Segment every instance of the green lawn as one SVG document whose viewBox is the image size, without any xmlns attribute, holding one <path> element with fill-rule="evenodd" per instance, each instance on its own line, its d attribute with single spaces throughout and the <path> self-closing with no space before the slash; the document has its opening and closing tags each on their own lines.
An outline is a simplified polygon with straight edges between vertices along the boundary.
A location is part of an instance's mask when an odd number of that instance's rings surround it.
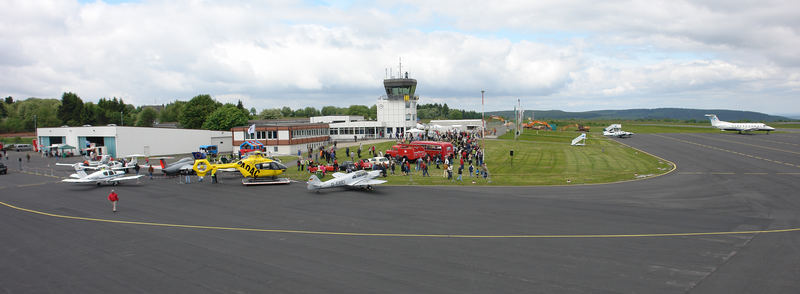
<svg viewBox="0 0 800 294">
<path fill-rule="evenodd" d="M 454 182 L 442 177 L 443 171 L 432 166 L 429 170 L 432 177 L 421 177 L 421 171 L 414 171 L 411 176 L 401 176 L 398 167 L 396 175 L 387 177 L 388 184 L 399 185 L 559 185 L 614 182 L 635 179 L 639 176 L 661 174 L 671 170 L 672 164 L 591 133 L 586 146 L 569 146 L 570 141 L 581 133 L 569 131 L 565 132 L 527 131 L 516 142 L 511 134 L 507 134 L 496 140 L 486 140 L 486 161 L 491 175 L 489 181 L 469 177 L 466 164 L 463 182 Z M 289 167 L 286 175 L 304 183 L 309 174 L 305 172 L 297 172 L 295 164 L 295 157 L 281 158 Z M 375 145 L 377 150 L 385 150 L 393 144 L 393 141 Z M 508 153 L 513 149 L 515 153 L 513 160 Z M 368 153 L 362 152 L 362 157 L 368 157 Z M 332 176 L 326 176 L 325 180 Z"/>
</svg>

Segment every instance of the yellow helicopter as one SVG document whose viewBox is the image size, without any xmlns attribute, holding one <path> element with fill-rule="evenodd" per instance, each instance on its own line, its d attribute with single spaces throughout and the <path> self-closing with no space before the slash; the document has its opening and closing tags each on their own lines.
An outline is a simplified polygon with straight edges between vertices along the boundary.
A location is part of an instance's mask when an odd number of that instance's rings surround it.
<svg viewBox="0 0 800 294">
<path fill-rule="evenodd" d="M 207 159 L 203 159 L 195 160 L 192 168 L 198 175 L 202 177 L 209 173 L 213 176 L 219 169 L 229 169 L 234 168 L 240 172 L 244 177 L 242 183 L 246 185 L 265 184 L 286 184 L 290 182 L 289 179 L 276 177 L 282 174 L 286 171 L 287 167 L 279 162 L 262 155 L 259 151 L 238 161 L 230 163 L 214 164 L 210 163 Z"/>
</svg>

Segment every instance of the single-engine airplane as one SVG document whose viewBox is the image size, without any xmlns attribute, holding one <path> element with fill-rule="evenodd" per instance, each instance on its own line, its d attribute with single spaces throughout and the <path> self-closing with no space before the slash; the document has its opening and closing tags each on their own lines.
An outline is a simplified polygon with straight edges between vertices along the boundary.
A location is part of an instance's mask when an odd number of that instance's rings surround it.
<svg viewBox="0 0 800 294">
<path fill-rule="evenodd" d="M 143 175 L 125 176 L 124 171 L 108 169 L 101 170 L 88 174 L 85 171 L 85 167 L 78 163 L 74 165 L 76 173 L 70 175 L 70 178 L 62 180 L 62 182 L 71 183 L 92 183 L 97 185 L 106 184 L 116 185 L 121 181 L 137 179 L 144 176 Z"/>
<path fill-rule="evenodd" d="M 775 128 L 768 126 L 763 123 L 733 123 L 719 120 L 715 114 L 706 114 L 705 116 L 709 118 L 712 126 L 719 129 L 723 131 L 738 131 L 739 135 L 743 133 L 741 132 L 766 131 L 768 135 L 770 131 L 774 131 Z"/>
<path fill-rule="evenodd" d="M 358 188 L 368 190 L 373 190 L 373 185 L 383 184 L 388 181 L 382 180 L 374 179 L 381 175 L 382 170 L 365 171 L 364 169 L 349 173 L 345 173 L 337 172 L 333 174 L 334 178 L 327 181 L 323 182 L 315 175 L 311 175 L 307 183 L 307 190 L 317 191 L 321 189 L 340 187 Z"/>
</svg>

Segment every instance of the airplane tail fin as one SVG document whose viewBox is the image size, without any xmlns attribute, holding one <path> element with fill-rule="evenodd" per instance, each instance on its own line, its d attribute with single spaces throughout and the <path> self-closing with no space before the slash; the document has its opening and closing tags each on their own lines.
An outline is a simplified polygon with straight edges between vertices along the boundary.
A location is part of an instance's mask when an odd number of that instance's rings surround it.
<svg viewBox="0 0 800 294">
<path fill-rule="evenodd" d="M 310 190 L 314 190 L 318 189 L 318 188 L 321 183 L 320 179 L 315 175 L 312 174 L 309 178 L 307 182 L 307 189 Z"/>
<path fill-rule="evenodd" d="M 718 125 L 720 121 L 716 115 L 714 114 L 706 114 L 705 116 L 709 118 L 710 121 L 712 126 L 714 126 Z"/>
<path fill-rule="evenodd" d="M 87 176 L 87 172 L 86 174 L 84 167 L 80 164 L 82 163 L 77 163 L 73 165 L 73 167 L 77 175 L 81 178 L 83 178 Z"/>
</svg>

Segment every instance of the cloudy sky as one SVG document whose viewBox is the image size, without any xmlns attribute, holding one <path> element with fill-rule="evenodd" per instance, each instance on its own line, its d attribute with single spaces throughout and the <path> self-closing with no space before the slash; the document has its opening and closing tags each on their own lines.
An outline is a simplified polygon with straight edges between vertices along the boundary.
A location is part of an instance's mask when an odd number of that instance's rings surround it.
<svg viewBox="0 0 800 294">
<path fill-rule="evenodd" d="M 419 81 L 417 91 L 422 103 L 447 103 L 452 107 L 480 110 L 480 90 L 486 90 L 486 110 L 510 110 L 519 97 L 525 109 L 558 109 L 568 111 L 670 107 L 750 110 L 776 114 L 800 114 L 800 2 L 719 0 L 697 1 L 578 1 L 574 0 L 496 1 L 229 1 L 140 0 L 136 1 L 4 0 L 0 14 L 0 95 L 23 99 L 28 97 L 59 98 L 64 91 L 75 92 L 86 101 L 95 101 L 102 97 L 119 97 L 135 105 L 168 103 L 206 93 L 223 102 L 242 100 L 247 107 L 265 108 L 363 104 L 371 106 L 382 93 L 382 81 L 389 69 L 396 74 L 400 57 L 403 69 Z"/>
</svg>

